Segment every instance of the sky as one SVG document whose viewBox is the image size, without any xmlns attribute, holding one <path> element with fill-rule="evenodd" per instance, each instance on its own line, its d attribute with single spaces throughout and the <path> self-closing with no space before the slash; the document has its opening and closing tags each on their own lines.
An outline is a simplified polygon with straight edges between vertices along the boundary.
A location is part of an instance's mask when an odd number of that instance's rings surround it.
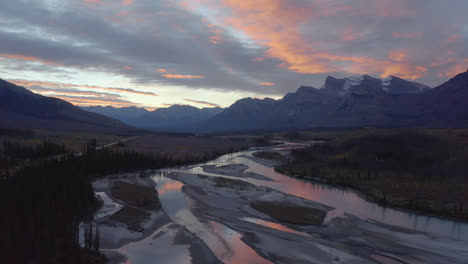
<svg viewBox="0 0 468 264">
<path fill-rule="evenodd" d="M 277 99 L 303 85 L 320 88 L 327 76 L 342 77 L 364 74 L 382 78 L 392 75 L 435 87 L 468 68 L 468 0 L 214 0 L 175 1 L 163 0 L 17 0 L 12 1 L 0 1 L 0 78 L 25 87 L 36 93 L 61 98 L 80 106 L 109 105 L 117 107 L 134 106 L 152 109 L 178 104 L 184 104 L 200 107 L 226 107 L 244 97 L 264 98 L 269 97 Z"/>
</svg>

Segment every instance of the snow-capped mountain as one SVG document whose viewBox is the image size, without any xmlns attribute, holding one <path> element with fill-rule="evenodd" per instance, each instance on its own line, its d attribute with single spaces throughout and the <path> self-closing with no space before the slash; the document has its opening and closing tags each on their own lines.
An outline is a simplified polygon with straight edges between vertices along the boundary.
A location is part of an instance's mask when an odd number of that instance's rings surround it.
<svg viewBox="0 0 468 264">
<path fill-rule="evenodd" d="M 322 128 L 346 128 L 368 126 L 388 127 L 441 126 L 468 126 L 468 112 L 466 105 L 468 98 L 468 71 L 458 75 L 446 83 L 434 89 L 420 83 L 409 81 L 393 76 L 383 79 L 375 78 L 367 75 L 355 76 L 340 79 L 328 77 L 321 89 L 308 86 L 302 86 L 295 92 L 289 93 L 279 100 L 267 99 L 263 100 L 253 99 L 242 99 L 198 127 L 203 131 L 226 131 L 303 129 Z"/>
<path fill-rule="evenodd" d="M 383 79 L 374 78 L 368 75 L 358 75 L 339 79 L 328 76 L 322 88 L 330 91 L 334 91 L 341 95 L 352 94 L 357 94 L 355 95 L 363 94 L 384 92 L 388 94 L 393 95 L 416 94 L 431 88 L 428 86 L 415 82 L 405 80 L 394 76 L 390 76 Z"/>
</svg>

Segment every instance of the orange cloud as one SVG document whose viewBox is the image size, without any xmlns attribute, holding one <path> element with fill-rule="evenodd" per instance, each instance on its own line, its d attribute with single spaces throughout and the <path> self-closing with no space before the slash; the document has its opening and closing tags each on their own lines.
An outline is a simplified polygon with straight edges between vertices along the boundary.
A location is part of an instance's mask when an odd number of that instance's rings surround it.
<svg viewBox="0 0 468 264">
<path fill-rule="evenodd" d="M 466 59 L 461 59 L 457 64 L 447 69 L 442 70 L 438 75 L 440 77 L 450 77 L 450 78 L 460 73 L 467 71 L 468 66 L 468 58 L 464 58 Z"/>
<path fill-rule="evenodd" d="M 374 73 L 385 74 L 390 72 L 394 74 L 398 68 L 403 72 L 397 72 L 399 76 L 406 76 L 412 79 L 419 78 L 425 75 L 426 71 L 424 67 L 387 59 L 377 59 L 365 56 L 347 56 L 322 50 L 320 43 L 311 42 L 309 37 L 304 35 L 302 28 L 304 24 L 310 23 L 310 19 L 314 17 L 316 8 L 322 8 L 321 3 L 311 1 L 306 3 L 296 4 L 281 0 L 247 0 L 243 1 L 233 0 L 222 0 L 222 7 L 231 9 L 230 15 L 224 18 L 224 25 L 231 27 L 243 33 L 258 45 L 266 49 L 265 56 L 278 59 L 283 62 L 278 66 L 294 72 L 308 74 L 324 73 L 345 71 L 349 73 L 370 74 Z M 364 35 L 349 28 L 342 37 L 346 40 L 352 40 Z M 403 16 L 411 13 L 406 12 L 403 7 L 395 7 L 397 16 Z M 396 37 L 415 37 L 422 36 L 422 32 L 408 35 L 395 33 Z M 336 10 L 332 6 L 331 15 L 346 9 Z M 385 5 L 378 6 L 383 13 Z M 326 12 L 330 5 L 324 4 Z M 326 16 L 321 12 L 316 16 Z"/>
<path fill-rule="evenodd" d="M 261 82 L 258 84 L 267 86 L 271 86 L 275 85 L 275 83 L 269 82 Z"/>
<path fill-rule="evenodd" d="M 222 42 L 223 41 L 223 37 L 220 35 L 217 35 L 209 37 L 209 41 L 214 44 L 218 44 Z"/>
<path fill-rule="evenodd" d="M 0 58 L 1 57 L 12 59 L 27 61 L 32 61 L 39 62 L 43 64 L 49 65 L 64 66 L 58 63 L 42 59 L 37 57 L 21 55 L 22 54 L 0 54 Z"/>
<path fill-rule="evenodd" d="M 57 88 L 65 87 L 70 88 L 75 88 L 96 89 L 108 91 L 121 92 L 141 95 L 158 96 L 158 95 L 151 92 L 138 91 L 136 90 L 126 88 L 104 87 L 96 86 L 82 85 L 70 84 L 57 82 L 37 81 L 21 80 L 15 79 L 17 80 L 8 80 L 11 82 L 19 86 L 28 87 L 39 86 Z"/>
<path fill-rule="evenodd" d="M 402 51 L 391 51 L 389 54 L 389 59 L 400 62 L 405 60 L 407 56 L 406 52 Z"/>
<path fill-rule="evenodd" d="M 79 90 L 75 91 L 65 91 L 50 89 L 49 90 L 45 89 L 40 89 L 30 88 L 28 89 L 36 93 L 49 96 L 54 96 L 54 97 L 62 95 L 63 96 L 71 95 L 76 96 L 86 96 L 112 98 L 117 98 L 118 96 L 111 95 L 109 94 L 92 92 L 80 91 Z"/>
<path fill-rule="evenodd" d="M 161 76 L 163 76 L 169 79 L 189 79 L 206 78 L 203 76 L 193 75 L 189 75 L 173 74 L 164 74 Z"/>
<path fill-rule="evenodd" d="M 128 65 L 124 66 L 124 68 L 128 70 L 132 69 L 132 67 L 130 66 L 126 66 Z"/>
<path fill-rule="evenodd" d="M 82 106 L 90 106 L 101 105 L 105 106 L 107 105 L 111 105 L 115 107 L 126 107 L 139 105 L 132 102 L 123 102 L 107 100 L 92 99 L 91 97 L 90 99 L 84 98 L 77 98 L 65 96 L 55 96 L 53 97 L 58 98 L 69 102 L 75 105 Z"/>
<path fill-rule="evenodd" d="M 261 57 L 257 57 L 252 60 L 255 62 L 260 62 L 264 60 L 265 59 Z"/>
<path fill-rule="evenodd" d="M 156 72 L 167 72 L 167 70 L 165 69 L 157 69 Z"/>
<path fill-rule="evenodd" d="M 148 111 L 153 111 L 157 109 L 157 107 L 154 107 L 146 106 L 142 108 L 146 109 Z"/>
<path fill-rule="evenodd" d="M 424 67 L 418 66 L 410 66 L 403 64 L 391 64 L 393 65 L 388 65 L 383 68 L 383 71 L 380 77 L 386 77 L 392 75 L 397 76 L 404 79 L 412 79 L 412 80 L 421 78 L 421 77 L 425 76 L 426 73 L 428 69 Z"/>
</svg>

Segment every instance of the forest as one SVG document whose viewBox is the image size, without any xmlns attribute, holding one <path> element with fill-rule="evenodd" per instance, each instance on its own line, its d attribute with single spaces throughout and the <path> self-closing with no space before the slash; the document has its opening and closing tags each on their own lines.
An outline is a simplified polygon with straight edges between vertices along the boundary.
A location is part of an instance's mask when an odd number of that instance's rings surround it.
<svg viewBox="0 0 468 264">
<path fill-rule="evenodd" d="M 44 159 L 48 155 L 55 155 L 64 152 L 63 146 L 47 142 L 43 142 L 35 147 L 25 146 L 5 141 L 0 157 L 2 167 L 0 181 L 0 210 L 3 214 L 0 218 L 0 263 L 105 263 L 106 259 L 97 251 L 98 245 L 92 234 L 87 233 L 84 248 L 80 248 L 78 230 L 80 222 L 89 221 L 100 205 L 100 201 L 96 198 L 92 188 L 91 182 L 94 178 L 114 173 L 147 169 L 156 169 L 206 161 L 224 153 L 210 152 L 202 156 L 186 154 L 183 158 L 173 158 L 170 154 L 156 153 L 152 155 L 139 153 L 122 148 L 96 150 L 95 140 L 86 145 L 86 152 L 79 156 L 69 153 L 59 159 Z M 31 161 L 23 166 L 17 166 L 18 162 L 25 159 Z"/>
</svg>

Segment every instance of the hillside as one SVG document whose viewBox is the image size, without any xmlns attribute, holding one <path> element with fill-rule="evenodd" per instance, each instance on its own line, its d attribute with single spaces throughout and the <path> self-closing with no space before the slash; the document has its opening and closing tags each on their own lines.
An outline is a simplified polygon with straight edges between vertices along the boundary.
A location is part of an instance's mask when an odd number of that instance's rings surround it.
<svg viewBox="0 0 468 264">
<path fill-rule="evenodd" d="M 42 129 L 72 131 L 116 132 L 123 133 L 135 131 L 135 129 L 117 120 L 98 114 L 85 111 L 63 100 L 44 96 L 36 94 L 24 88 L 2 80 L 0 80 L 0 127 L 9 128 Z"/>
</svg>

